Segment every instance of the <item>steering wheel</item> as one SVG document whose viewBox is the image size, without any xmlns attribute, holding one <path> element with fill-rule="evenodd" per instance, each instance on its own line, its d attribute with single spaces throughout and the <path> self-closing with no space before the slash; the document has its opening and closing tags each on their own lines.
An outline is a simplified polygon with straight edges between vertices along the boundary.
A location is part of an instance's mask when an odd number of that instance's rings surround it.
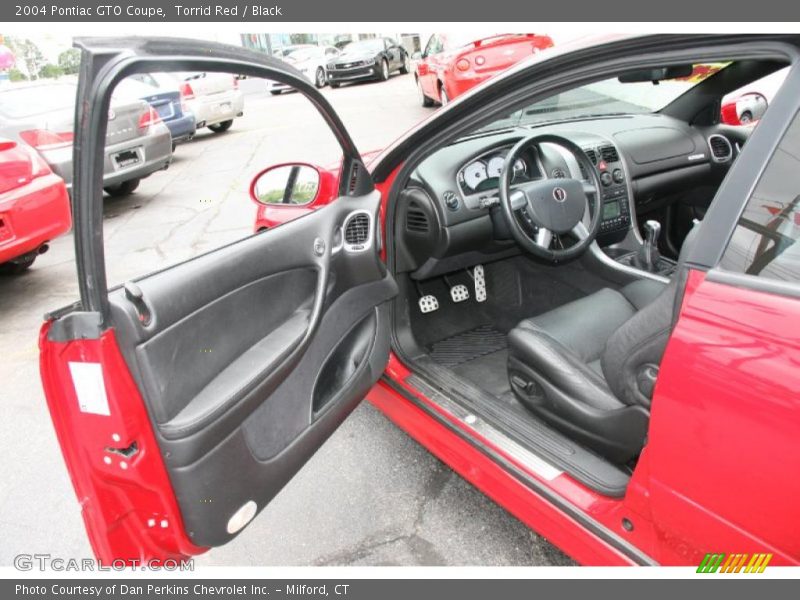
<svg viewBox="0 0 800 600">
<path fill-rule="evenodd" d="M 506 157 L 499 185 L 500 205 L 515 241 L 525 250 L 532 254 L 555 263 L 575 257 L 583 253 L 595 239 L 599 231 L 601 222 L 601 183 L 595 166 L 577 144 L 561 136 L 550 134 L 537 134 L 520 140 L 510 151 Z M 516 184 L 512 187 L 515 161 L 527 147 L 545 143 L 556 144 L 571 152 L 589 177 L 589 181 L 570 178 L 544 179 Z M 560 237 L 569 232 L 579 240 L 567 248 L 550 248 L 555 234 Z M 583 219 L 588 204 L 591 216 L 588 227 L 584 224 Z M 531 230 L 530 234 L 523 225 L 523 221 Z"/>
</svg>

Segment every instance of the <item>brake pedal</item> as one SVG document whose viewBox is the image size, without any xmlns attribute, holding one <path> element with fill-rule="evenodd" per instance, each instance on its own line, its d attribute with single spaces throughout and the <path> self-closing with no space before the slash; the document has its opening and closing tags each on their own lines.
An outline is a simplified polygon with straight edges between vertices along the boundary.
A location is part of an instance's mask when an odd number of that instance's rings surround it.
<svg viewBox="0 0 800 600">
<path fill-rule="evenodd" d="M 475 287 L 475 298 L 477 302 L 485 302 L 487 299 L 487 294 L 484 267 L 481 265 L 476 265 L 473 270 L 473 276 Z"/>
<path fill-rule="evenodd" d="M 458 284 L 450 288 L 450 292 L 451 298 L 454 303 L 459 303 L 468 300 L 470 296 L 467 286 L 462 284 Z"/>
<path fill-rule="evenodd" d="M 429 313 L 435 311 L 439 309 L 439 304 L 438 300 L 435 296 L 431 295 L 424 295 L 419 300 L 419 308 L 422 313 Z"/>
</svg>

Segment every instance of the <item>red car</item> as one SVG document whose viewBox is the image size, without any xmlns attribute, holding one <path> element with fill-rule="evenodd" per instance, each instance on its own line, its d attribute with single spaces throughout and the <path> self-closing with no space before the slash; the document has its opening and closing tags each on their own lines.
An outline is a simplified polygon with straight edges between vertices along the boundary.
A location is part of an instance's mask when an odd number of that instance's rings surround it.
<svg viewBox="0 0 800 600">
<path fill-rule="evenodd" d="M 44 253 L 48 248 L 47 242 L 70 230 L 71 222 L 69 198 L 63 180 L 52 172 L 49 166 L 35 150 L 21 143 L 6 139 L 0 138 L 0 270 L 8 273 L 17 274 L 29 268 L 39 254 Z"/>
<path fill-rule="evenodd" d="M 552 47 L 554 43 L 549 36 L 536 34 L 501 34 L 477 40 L 468 40 L 461 36 L 449 34 L 433 34 L 427 43 L 415 66 L 414 74 L 422 105 L 427 107 L 437 103 L 444 105 L 453 99 L 498 73 L 542 50 Z"/>
<path fill-rule="evenodd" d="M 768 106 L 768 102 L 765 96 L 757 92 L 749 92 L 724 101 L 721 108 L 721 119 L 723 123 L 730 125 L 749 125 L 758 121 L 766 111 Z"/>
<path fill-rule="evenodd" d="M 757 129 L 716 124 L 721 96 L 796 59 L 800 35 L 656 35 L 583 42 L 531 58 L 447 107 L 391 145 L 367 169 L 341 119 L 313 84 L 279 60 L 225 45 L 185 40 L 154 44 L 138 38 L 77 40 L 84 54 L 78 165 L 76 243 L 81 301 L 50 313 L 40 332 L 41 376 L 55 428 L 96 555 L 104 561 L 183 558 L 232 541 L 266 506 L 364 397 L 451 468 L 580 563 L 611 565 L 700 565 L 708 554 L 737 557 L 722 568 L 800 564 L 800 325 L 800 158 L 800 73 L 794 68 Z M 259 196 L 306 199 L 323 192 L 333 200 L 300 218 L 108 290 L 98 187 L 102 138 L 93 129 L 119 69 L 173 66 L 185 69 L 225 69 L 291 84 L 320 112 L 341 146 L 343 158 L 335 186 L 304 164 L 276 166 L 256 185 Z M 710 57 L 727 65 L 684 86 L 667 86 Z"/>
</svg>

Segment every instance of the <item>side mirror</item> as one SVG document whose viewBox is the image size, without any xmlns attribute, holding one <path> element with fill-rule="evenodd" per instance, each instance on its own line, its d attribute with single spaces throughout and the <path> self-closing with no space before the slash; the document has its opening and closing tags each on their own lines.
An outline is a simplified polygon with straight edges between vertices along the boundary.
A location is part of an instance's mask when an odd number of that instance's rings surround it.
<svg viewBox="0 0 800 600">
<path fill-rule="evenodd" d="M 257 203 L 267 205 L 279 205 L 298 206 L 310 204 L 315 200 L 319 194 L 322 178 L 319 169 L 311 165 L 299 163 L 291 163 L 272 166 L 265 169 L 256 175 L 251 182 L 250 191 L 251 198 Z"/>
</svg>

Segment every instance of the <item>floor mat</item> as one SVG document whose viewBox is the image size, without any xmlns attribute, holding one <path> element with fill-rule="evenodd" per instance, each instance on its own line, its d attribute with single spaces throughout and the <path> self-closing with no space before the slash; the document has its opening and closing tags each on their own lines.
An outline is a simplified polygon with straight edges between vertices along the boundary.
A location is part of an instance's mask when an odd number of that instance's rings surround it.
<svg viewBox="0 0 800 600">
<path fill-rule="evenodd" d="M 513 395 L 509 383 L 507 362 L 508 358 L 508 352 L 505 348 L 450 368 L 452 369 L 453 373 L 479 387 L 485 391 L 499 398 L 503 398 L 507 395 Z"/>
<path fill-rule="evenodd" d="M 489 324 L 484 324 L 470 330 L 457 334 L 434 343 L 430 348 L 430 357 L 439 364 L 446 367 L 453 367 L 496 352 L 507 347 L 506 335 Z"/>
</svg>

